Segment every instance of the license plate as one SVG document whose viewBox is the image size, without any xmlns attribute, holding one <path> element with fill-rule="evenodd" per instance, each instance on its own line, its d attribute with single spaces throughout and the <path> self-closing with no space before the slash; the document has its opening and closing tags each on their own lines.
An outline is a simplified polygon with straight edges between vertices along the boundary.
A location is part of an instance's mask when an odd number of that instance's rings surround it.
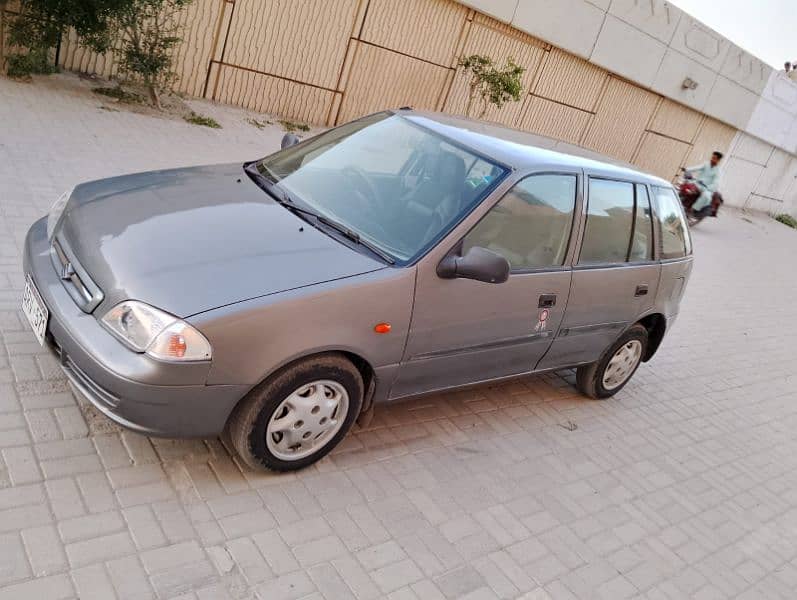
<svg viewBox="0 0 797 600">
<path fill-rule="evenodd" d="M 45 336 L 49 314 L 48 310 L 37 289 L 30 276 L 27 276 L 22 301 L 22 309 L 36 337 L 41 345 L 44 345 Z"/>
</svg>

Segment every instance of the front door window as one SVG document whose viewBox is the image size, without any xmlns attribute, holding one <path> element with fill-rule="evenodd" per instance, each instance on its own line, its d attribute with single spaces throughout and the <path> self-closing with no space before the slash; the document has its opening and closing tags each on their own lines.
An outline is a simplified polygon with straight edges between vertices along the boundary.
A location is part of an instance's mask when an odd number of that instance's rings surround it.
<svg viewBox="0 0 797 600">
<path fill-rule="evenodd" d="M 546 174 L 528 177 L 517 184 L 476 226 L 465 238 L 463 252 L 475 246 L 481 246 L 504 256 L 510 263 L 513 272 L 562 266 L 566 253 L 572 225 L 576 196 L 577 179 L 575 175 L 555 174 Z"/>
<path fill-rule="evenodd" d="M 573 174 L 541 174 L 527 177 L 515 185 L 463 238 L 463 252 L 477 245 L 502 255 L 510 262 L 512 270 L 507 281 L 500 284 L 489 284 L 467 279 L 441 279 L 436 272 L 436 264 L 422 264 L 418 274 L 412 324 L 404 359 L 390 395 L 397 397 L 526 373 L 533 370 L 548 350 L 565 312 L 571 285 L 572 270 L 564 264 L 570 239 L 578 186 L 577 176 Z"/>
</svg>

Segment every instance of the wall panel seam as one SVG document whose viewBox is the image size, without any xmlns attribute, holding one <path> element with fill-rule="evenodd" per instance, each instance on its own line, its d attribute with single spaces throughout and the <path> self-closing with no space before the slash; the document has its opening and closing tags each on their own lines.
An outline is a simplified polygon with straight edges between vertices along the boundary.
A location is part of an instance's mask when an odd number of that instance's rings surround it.
<svg viewBox="0 0 797 600">
<path fill-rule="evenodd" d="M 753 190 L 750 194 L 750 196 L 754 196 L 760 198 L 775 201 L 780 203 L 784 203 L 784 200 L 782 199 L 757 193 Z"/>
<path fill-rule="evenodd" d="M 544 53 L 539 62 L 537 71 L 534 76 L 529 88 L 529 95 L 533 95 L 538 87 L 543 75 L 544 70 L 548 63 L 551 54 L 551 50 L 549 49 L 544 52 Z"/>
<path fill-rule="evenodd" d="M 234 0 L 225 0 L 225 3 L 228 3 L 232 5 L 229 22 L 228 23 L 221 54 L 219 62 L 223 62 L 225 55 L 228 41 L 230 36 L 230 32 L 234 17 L 236 4 Z M 212 96 L 212 100 L 216 100 L 219 82 L 222 70 L 220 67 L 217 71 L 217 75 Z"/>
<path fill-rule="evenodd" d="M 451 67 L 455 69 L 460 57 L 464 50 L 470 31 L 472 24 L 472 18 L 468 18 L 474 11 L 470 10 L 463 21 L 461 29 L 455 45 Z"/>
<path fill-rule="evenodd" d="M 210 53 L 210 60 L 208 61 L 206 79 L 203 89 L 202 97 L 207 99 L 207 93 L 209 87 L 214 55 L 215 56 L 225 16 L 227 0 L 219 0 L 220 9 L 218 21 L 214 35 Z"/>
<path fill-rule="evenodd" d="M 364 1 L 365 5 L 359 29 L 356 36 L 356 40 L 361 40 L 367 19 L 371 0 L 362 0 L 358 6 L 358 10 L 355 16 L 355 22 L 353 26 L 352 33 L 353 38 L 354 36 L 354 29 L 357 25 L 356 21 L 359 16 L 359 7 L 362 6 L 362 2 Z"/>
<path fill-rule="evenodd" d="M 767 169 L 767 165 L 743 157 L 735 154 L 733 154 L 732 157 L 734 159 L 748 164 L 753 165 L 760 167 L 765 170 Z"/>
<path fill-rule="evenodd" d="M 335 126 L 339 124 L 341 111 L 346 99 L 346 88 L 348 88 L 348 80 L 351 76 L 351 66 L 347 76 L 347 80 L 344 89 L 340 90 L 341 97 L 335 112 L 334 122 Z M 352 65 L 356 64 L 357 58 L 360 48 L 360 41 L 356 40 L 354 46 L 351 62 Z M 334 108 L 334 101 L 333 106 Z"/>
<path fill-rule="evenodd" d="M 450 91 L 453 86 L 454 80 L 456 76 L 456 70 L 450 70 L 446 77 L 446 81 L 441 89 L 436 102 L 435 110 L 442 112 L 449 95 Z"/>
<path fill-rule="evenodd" d="M 527 93 L 522 101 L 523 103 L 520 110 L 515 118 L 513 126 L 517 129 L 519 129 L 530 109 L 532 101 L 534 97 L 532 93 Z"/>
<path fill-rule="evenodd" d="M 589 56 L 591 60 L 591 58 L 597 45 L 599 39 L 606 22 L 608 11 L 606 11 L 603 15 L 600 30 L 599 28 L 598 33 L 595 38 L 590 49 Z"/>
<path fill-rule="evenodd" d="M 537 47 L 545 51 L 549 51 L 553 46 L 527 33 L 518 30 L 509 24 L 511 31 L 507 31 L 500 27 L 495 25 L 491 17 L 487 17 L 488 20 L 479 22 L 478 25 L 497 33 L 511 38 L 517 41 Z"/>
<path fill-rule="evenodd" d="M 668 134 L 662 133 L 654 129 L 646 128 L 644 131 L 651 134 L 671 140 L 687 144 L 693 146 L 689 140 L 682 139 Z"/>
<path fill-rule="evenodd" d="M 518 128 L 530 107 L 534 89 L 535 89 L 551 51 L 544 49 L 543 54 L 537 62 L 536 69 L 529 84 L 528 91 L 525 95 L 524 102 L 514 119 L 513 126 Z"/>
<path fill-rule="evenodd" d="M 538 98 L 563 106 L 576 110 L 580 112 L 592 115 L 596 115 L 596 112 L 591 110 L 587 110 L 577 106 L 551 98 L 541 95 L 535 92 L 532 92 L 527 95 Z"/>
<path fill-rule="evenodd" d="M 595 116 L 597 113 L 597 109 L 600 104 L 607 93 L 612 76 L 608 75 L 603 82 L 601 89 L 597 95 L 593 105 L 593 116 L 589 121 L 588 125 L 584 130 L 578 141 L 578 145 L 584 147 L 585 142 L 595 125 Z"/>
<path fill-rule="evenodd" d="M 694 148 L 692 145 L 687 143 L 687 146 L 684 153 L 681 158 L 679 163 L 679 167 L 686 167 L 686 161 L 689 155 L 690 155 Z M 679 175 L 678 171 L 673 175 L 672 179 L 676 179 Z"/>
<path fill-rule="evenodd" d="M 631 154 L 630 163 L 634 164 L 638 158 L 642 148 L 644 140 L 645 140 L 649 133 L 647 130 L 643 130 L 641 134 L 637 140 Z"/>
<path fill-rule="evenodd" d="M 648 119 L 648 121 L 645 127 L 645 131 L 652 131 L 652 127 L 659 113 L 662 109 L 664 99 L 661 95 L 657 95 L 657 102 L 655 106 Z"/>
<path fill-rule="evenodd" d="M 693 147 L 699 136 L 701 135 L 707 121 L 706 115 L 702 114 L 701 113 L 701 117 L 700 121 L 690 142 Z"/>
<path fill-rule="evenodd" d="M 611 82 L 613 78 L 611 74 L 607 71 L 605 71 L 604 79 L 601 83 L 601 87 L 594 101 L 592 106 L 592 110 L 593 114 L 597 113 L 597 109 L 604 97 L 607 92 Z"/>
<path fill-rule="evenodd" d="M 365 28 L 365 23 L 368 19 L 368 9 L 371 8 L 371 0 L 360 0 L 357 6 L 357 10 L 354 14 L 354 22 L 351 27 L 351 37 L 358 39 L 362 39 Z M 357 20 L 360 19 L 360 14 L 363 14 L 359 24 L 359 31 L 355 32 L 354 30 L 357 29 Z"/>
<path fill-rule="evenodd" d="M 361 44 L 391 52 L 402 56 L 444 69 L 451 70 L 457 70 L 452 67 L 448 66 L 415 56 L 414 55 L 391 48 L 360 39 L 356 40 Z"/>
<path fill-rule="evenodd" d="M 325 91 L 334 93 L 340 90 L 338 90 L 296 79 L 268 72 L 250 68 L 221 61 L 212 60 L 211 63 L 221 66 L 266 76 L 282 80 Z"/>
</svg>

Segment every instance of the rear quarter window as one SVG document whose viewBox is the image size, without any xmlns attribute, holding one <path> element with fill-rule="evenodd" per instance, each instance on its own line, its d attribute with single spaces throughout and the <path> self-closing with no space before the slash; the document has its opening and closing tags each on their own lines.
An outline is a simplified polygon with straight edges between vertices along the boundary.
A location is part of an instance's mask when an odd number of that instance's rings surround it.
<svg viewBox="0 0 797 600">
<path fill-rule="evenodd" d="M 656 186 L 652 188 L 658 215 L 658 225 L 660 233 L 661 259 L 682 258 L 692 253 L 691 239 L 689 235 L 688 228 L 681 204 L 674 190 L 670 188 Z"/>
</svg>

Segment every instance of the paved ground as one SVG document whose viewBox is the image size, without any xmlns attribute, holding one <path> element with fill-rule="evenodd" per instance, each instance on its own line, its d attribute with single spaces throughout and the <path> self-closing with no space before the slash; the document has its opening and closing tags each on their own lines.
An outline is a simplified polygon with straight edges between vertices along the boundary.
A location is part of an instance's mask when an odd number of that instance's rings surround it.
<svg viewBox="0 0 797 600">
<path fill-rule="evenodd" d="M 551 375 L 478 391 L 429 398 L 380 410 L 370 430 L 356 432 L 334 456 L 296 476 L 258 476 L 240 470 L 217 440 L 187 442 L 155 440 L 120 431 L 76 400 L 53 360 L 35 342 L 18 309 L 22 283 L 20 252 L 24 231 L 66 187 L 84 179 L 158 167 L 236 160 L 261 155 L 276 147 L 278 133 L 264 134 L 245 122 L 246 113 L 197 103 L 198 111 L 214 115 L 225 127 L 219 131 L 134 114 L 97 109 L 98 100 L 75 90 L 72 77 L 29 86 L 0 79 L 0 539 L 0 599 L 168 599 L 393 598 L 397 599 L 478 598 L 794 598 L 797 580 L 797 233 L 772 221 L 727 212 L 695 231 L 697 262 L 680 321 L 656 357 L 614 401 L 598 402 L 579 397 L 566 379 Z"/>
</svg>

